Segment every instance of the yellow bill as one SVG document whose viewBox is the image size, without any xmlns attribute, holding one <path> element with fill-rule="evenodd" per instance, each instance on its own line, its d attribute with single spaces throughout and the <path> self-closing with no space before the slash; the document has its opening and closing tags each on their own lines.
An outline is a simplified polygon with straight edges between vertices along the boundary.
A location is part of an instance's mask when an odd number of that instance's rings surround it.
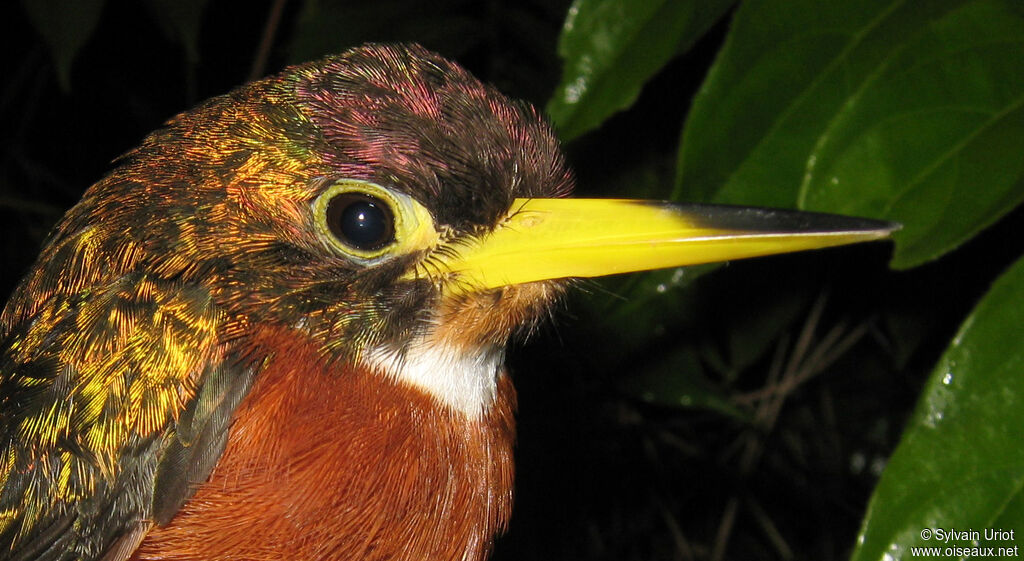
<svg viewBox="0 0 1024 561">
<path fill-rule="evenodd" d="M 431 259 L 431 272 L 454 276 L 452 286 L 462 290 L 481 290 L 548 279 L 595 276 L 699 264 L 842 245 L 888 237 L 899 225 L 890 222 L 787 210 L 710 205 L 692 205 L 635 200 L 599 199 L 517 199 L 502 224 L 485 236 L 456 245 L 438 259 Z"/>
</svg>

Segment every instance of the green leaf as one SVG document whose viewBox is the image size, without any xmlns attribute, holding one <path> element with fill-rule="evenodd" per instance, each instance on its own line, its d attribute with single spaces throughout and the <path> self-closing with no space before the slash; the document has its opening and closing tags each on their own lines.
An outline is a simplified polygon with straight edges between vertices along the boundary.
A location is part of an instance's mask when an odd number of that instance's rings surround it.
<svg viewBox="0 0 1024 561">
<path fill-rule="evenodd" d="M 61 88 L 65 91 L 70 91 L 70 77 L 71 67 L 75 57 L 97 26 L 105 0 L 22 0 L 22 5 L 37 31 L 41 34 L 51 53 Z"/>
<path fill-rule="evenodd" d="M 872 498 L 852 557 L 853 561 L 911 558 L 911 546 L 972 547 L 970 539 L 944 543 L 922 539 L 922 529 L 1024 529 L 1024 507 L 1021 494 L 1024 487 L 1024 450 L 1019 433 L 1024 423 L 1024 330 L 1024 259 L 1020 259 L 997 280 L 964 323 L 934 370 L 896 452 L 892 456 Z M 980 545 L 1014 547 L 1013 540 Z"/>
<path fill-rule="evenodd" d="M 559 44 L 559 53 L 564 61 L 563 77 L 546 109 L 563 140 L 569 140 L 598 126 L 611 115 L 633 104 L 645 82 L 678 52 L 686 50 L 716 21 L 729 9 L 735 0 L 576 0 L 570 9 Z"/>
<path fill-rule="evenodd" d="M 946 13 L 962 0 L 940 0 L 923 3 L 896 3 L 891 0 L 866 0 L 859 2 L 817 2 L 813 0 L 755 0 L 744 2 L 735 14 L 729 34 L 701 90 L 697 94 L 683 134 L 677 177 L 677 193 L 701 200 L 735 201 L 753 196 L 756 203 L 779 206 L 794 204 L 808 159 L 826 125 L 861 84 L 871 76 L 906 38 L 917 34 L 931 20 Z"/>
<path fill-rule="evenodd" d="M 801 195 L 801 206 L 819 210 L 886 217 L 901 221 L 905 227 L 896 236 L 895 267 L 910 267 L 938 257 L 956 247 L 1024 201 L 1024 78 L 1019 62 L 1024 59 L 1024 5 L 996 0 L 971 2 L 935 22 L 891 58 L 880 72 L 863 84 L 831 122 L 809 160 Z"/>
<path fill-rule="evenodd" d="M 902 222 L 905 229 L 896 235 L 895 266 L 908 267 L 937 257 L 959 245 L 1024 200 L 1024 78 L 1017 61 L 1024 59 L 1024 6 L 1012 0 L 939 0 L 928 2 L 865 1 L 856 3 L 763 0 L 745 3 L 737 13 L 728 39 L 695 103 L 682 137 L 675 197 L 719 202 L 803 207 L 825 211 L 873 216 Z"/>
</svg>

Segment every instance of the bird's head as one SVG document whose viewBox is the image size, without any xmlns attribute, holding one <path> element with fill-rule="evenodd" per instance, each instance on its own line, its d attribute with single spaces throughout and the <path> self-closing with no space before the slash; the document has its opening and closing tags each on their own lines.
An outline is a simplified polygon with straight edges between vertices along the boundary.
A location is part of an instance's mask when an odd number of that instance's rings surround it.
<svg viewBox="0 0 1024 561">
<path fill-rule="evenodd" d="M 446 269 L 445 262 L 504 223 L 517 200 L 567 196 L 574 182 L 550 128 L 531 106 L 509 99 L 450 62 L 418 46 L 367 46 L 246 85 L 178 116 L 121 159 L 119 167 L 93 187 L 59 225 L 31 277 L 19 291 L 37 301 L 54 293 L 76 294 L 84 286 L 103 286 L 144 270 L 145 282 L 194 285 L 209 293 L 215 317 L 182 309 L 180 323 L 227 341 L 245 339 L 252 326 L 283 325 L 316 342 L 325 358 L 392 366 L 417 363 L 418 349 L 430 349 L 429 367 L 466 360 L 496 367 L 509 334 L 541 317 L 560 291 L 561 281 L 551 280 L 466 291 L 464 279 Z M 25 297 L 15 318 L 32 316 L 34 303 Z"/>
<path fill-rule="evenodd" d="M 551 129 L 530 105 L 511 100 L 475 79 L 460 67 L 420 47 L 370 45 L 252 83 L 176 117 L 122 159 L 120 167 L 94 186 L 64 219 L 21 292 L 37 299 L 138 276 L 142 284 L 180 283 L 201 288 L 214 306 L 193 310 L 159 302 L 188 329 L 228 343 L 245 338 L 253 325 L 279 325 L 308 336 L 328 359 L 359 362 L 406 377 L 455 407 L 474 412 L 494 393 L 492 381 L 433 379 L 449 370 L 493 372 L 500 364 L 503 346 L 512 333 L 544 316 L 568 278 L 680 265 L 839 244 L 885 235 L 885 224 L 828 217 L 715 207 L 688 208 L 659 203 L 566 199 L 574 184 Z M 34 302 L 21 300 L 7 318 L 31 316 Z M 116 313 L 116 297 L 106 304 Z"/>
</svg>

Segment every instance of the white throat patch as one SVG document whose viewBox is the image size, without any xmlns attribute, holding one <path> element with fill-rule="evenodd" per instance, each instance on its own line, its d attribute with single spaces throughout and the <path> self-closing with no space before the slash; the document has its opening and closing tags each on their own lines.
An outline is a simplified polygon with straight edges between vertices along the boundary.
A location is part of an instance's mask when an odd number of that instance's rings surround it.
<svg viewBox="0 0 1024 561">
<path fill-rule="evenodd" d="M 420 388 L 444 404 L 463 413 L 470 418 L 476 418 L 488 410 L 495 400 L 499 374 L 503 366 L 504 349 L 492 347 L 469 351 L 439 342 L 417 338 L 408 347 L 401 349 L 382 347 L 371 348 L 360 358 L 366 365 L 396 379 Z"/>
</svg>

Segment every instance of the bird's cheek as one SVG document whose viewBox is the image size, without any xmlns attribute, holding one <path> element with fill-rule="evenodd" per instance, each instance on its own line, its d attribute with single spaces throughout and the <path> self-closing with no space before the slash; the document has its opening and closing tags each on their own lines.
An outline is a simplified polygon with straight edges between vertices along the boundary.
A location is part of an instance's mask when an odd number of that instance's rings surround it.
<svg viewBox="0 0 1024 561">
<path fill-rule="evenodd" d="M 531 328 L 540 320 L 548 315 L 552 307 L 565 290 L 565 281 L 541 281 L 466 294 L 442 296 L 438 312 L 440 319 L 435 337 L 457 347 L 472 347 L 484 345 L 504 345 L 512 334 L 518 330 Z"/>
</svg>

